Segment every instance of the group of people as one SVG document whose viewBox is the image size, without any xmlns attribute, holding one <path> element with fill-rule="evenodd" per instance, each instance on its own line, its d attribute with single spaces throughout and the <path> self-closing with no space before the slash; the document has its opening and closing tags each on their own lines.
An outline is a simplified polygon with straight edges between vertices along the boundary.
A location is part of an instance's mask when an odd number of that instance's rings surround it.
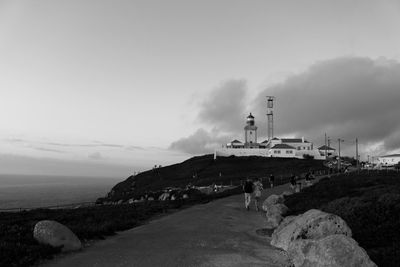
<svg viewBox="0 0 400 267">
<path fill-rule="evenodd" d="M 261 193 L 263 189 L 263 185 L 258 177 L 254 182 L 250 179 L 248 177 L 243 186 L 243 189 L 245 197 L 245 208 L 250 211 L 250 206 L 251 202 L 252 194 L 254 194 L 255 206 L 257 212 L 259 210 L 259 206 L 258 204 L 261 197 Z"/>
<path fill-rule="evenodd" d="M 248 177 L 243 185 L 243 189 L 245 196 L 245 208 L 250 211 L 250 207 L 252 196 L 253 195 L 254 196 L 254 200 L 255 206 L 256 211 L 259 211 L 259 204 L 261 196 L 261 192 L 263 191 L 264 187 L 262 183 L 260 178 L 256 178 L 254 182 L 249 178 Z M 274 185 L 275 181 L 275 177 L 271 174 L 269 178 L 270 187 L 272 188 Z"/>
</svg>

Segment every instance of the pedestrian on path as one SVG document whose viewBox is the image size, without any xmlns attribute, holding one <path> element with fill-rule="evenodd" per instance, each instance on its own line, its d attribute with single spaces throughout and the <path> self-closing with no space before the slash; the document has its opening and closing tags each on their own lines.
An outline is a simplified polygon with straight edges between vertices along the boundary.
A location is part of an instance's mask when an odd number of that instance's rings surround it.
<svg viewBox="0 0 400 267">
<path fill-rule="evenodd" d="M 275 178 L 273 174 L 271 174 L 269 178 L 270 186 L 272 189 L 274 185 Z"/>
<path fill-rule="evenodd" d="M 261 196 L 261 192 L 263 189 L 263 185 L 259 178 L 258 177 L 254 183 L 254 193 L 255 205 L 256 211 L 259 211 L 259 203 Z"/>
<path fill-rule="evenodd" d="M 292 190 L 294 191 L 296 186 L 296 177 L 293 173 L 290 178 L 290 185 Z"/>
<path fill-rule="evenodd" d="M 245 207 L 248 211 L 251 201 L 251 195 L 253 192 L 253 181 L 252 183 L 251 179 L 247 178 L 243 186 L 243 189 L 245 197 Z"/>
</svg>

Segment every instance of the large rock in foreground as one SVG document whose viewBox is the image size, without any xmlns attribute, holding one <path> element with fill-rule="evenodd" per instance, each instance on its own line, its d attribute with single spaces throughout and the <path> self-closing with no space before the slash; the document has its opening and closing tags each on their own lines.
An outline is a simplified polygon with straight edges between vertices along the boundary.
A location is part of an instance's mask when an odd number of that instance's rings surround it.
<svg viewBox="0 0 400 267">
<path fill-rule="evenodd" d="M 290 243 L 302 239 L 308 239 L 317 240 L 330 235 L 341 234 L 348 236 L 352 234 L 351 230 L 343 219 L 336 215 L 323 212 L 319 210 L 313 209 L 286 221 L 277 227 L 272 235 L 271 245 L 281 248 L 287 251 Z"/>
<path fill-rule="evenodd" d="M 369 259 L 368 255 L 363 248 L 360 247 L 355 240 L 347 236 L 339 234 L 341 235 L 331 235 L 318 240 L 302 239 L 290 243 L 287 253 L 295 266 L 308 267 L 314 266 L 317 267 L 372 267 L 377 265 Z"/>
<path fill-rule="evenodd" d="M 33 234 L 34 238 L 40 243 L 50 245 L 54 247 L 62 247 L 62 252 L 73 251 L 78 250 L 82 248 L 81 242 L 71 230 L 65 226 L 55 221 L 43 220 L 36 223 Z"/>
</svg>

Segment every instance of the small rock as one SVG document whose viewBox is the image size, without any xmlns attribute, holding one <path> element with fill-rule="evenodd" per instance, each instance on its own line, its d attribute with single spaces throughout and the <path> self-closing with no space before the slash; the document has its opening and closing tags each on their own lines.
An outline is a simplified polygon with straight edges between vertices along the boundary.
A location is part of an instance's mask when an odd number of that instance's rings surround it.
<svg viewBox="0 0 400 267">
<path fill-rule="evenodd" d="M 280 195 L 283 197 L 285 197 L 293 194 L 293 192 L 289 191 L 285 191 Z"/>
<path fill-rule="evenodd" d="M 275 194 L 271 195 L 263 202 L 262 209 L 265 211 L 267 211 L 269 206 L 284 202 L 284 198 L 283 197 L 279 195 L 273 195 Z"/>
<path fill-rule="evenodd" d="M 289 210 L 287 206 L 283 204 L 279 203 L 278 204 L 272 205 L 267 208 L 267 212 L 272 213 L 281 214 L 279 215 L 284 216 L 288 211 Z"/>
<path fill-rule="evenodd" d="M 82 248 L 81 242 L 71 230 L 67 227 L 55 221 L 43 220 L 36 223 L 33 233 L 34 238 L 41 244 L 47 244 L 53 247 L 58 247 L 62 246 L 62 250 L 63 252 L 79 250 Z"/>
<path fill-rule="evenodd" d="M 268 228 L 274 228 L 278 227 L 280 223 L 283 219 L 282 215 L 278 213 L 272 213 L 268 212 L 266 213 L 267 221 Z"/>
</svg>

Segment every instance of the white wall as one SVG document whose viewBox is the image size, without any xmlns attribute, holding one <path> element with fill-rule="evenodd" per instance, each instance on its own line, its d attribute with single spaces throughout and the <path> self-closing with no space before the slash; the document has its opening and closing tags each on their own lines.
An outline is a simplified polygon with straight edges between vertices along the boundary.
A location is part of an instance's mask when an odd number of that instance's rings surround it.
<svg viewBox="0 0 400 267">
<path fill-rule="evenodd" d="M 379 157 L 378 159 L 378 163 L 382 165 L 383 166 L 391 166 L 395 165 L 400 162 L 400 157 Z"/>
<path fill-rule="evenodd" d="M 232 149 L 228 148 L 220 148 L 215 151 L 216 156 L 222 156 L 227 157 L 232 155 L 237 156 L 259 156 L 268 157 L 269 155 L 269 149 L 260 149 L 240 148 L 236 148 Z"/>
</svg>

